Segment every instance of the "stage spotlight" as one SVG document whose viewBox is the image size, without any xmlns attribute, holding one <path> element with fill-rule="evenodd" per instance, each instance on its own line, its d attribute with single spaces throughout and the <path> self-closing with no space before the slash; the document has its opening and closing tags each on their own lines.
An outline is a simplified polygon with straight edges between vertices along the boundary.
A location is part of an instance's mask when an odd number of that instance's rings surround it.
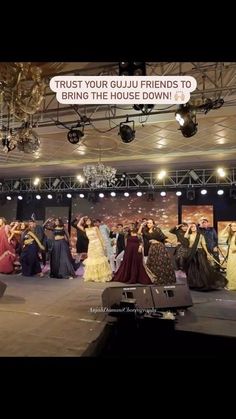
<svg viewBox="0 0 236 419">
<path fill-rule="evenodd" d="M 115 192 L 111 192 L 110 194 L 113 198 L 114 196 L 115 198 L 116 194 Z"/>
<path fill-rule="evenodd" d="M 196 181 L 200 178 L 199 177 L 195 171 L 194 170 L 190 170 L 189 173 L 189 174 L 192 178 L 192 179 Z"/>
<path fill-rule="evenodd" d="M 23 197 L 20 195 L 18 195 L 18 200 L 23 200 Z"/>
<path fill-rule="evenodd" d="M 61 194 L 57 194 L 56 197 L 56 201 L 58 204 L 62 202 L 63 198 L 62 194 L 60 193 Z"/>
<path fill-rule="evenodd" d="M 39 200 L 41 199 L 41 195 L 36 195 L 36 199 Z"/>
<path fill-rule="evenodd" d="M 192 121 L 189 121 L 188 124 L 187 124 L 180 128 L 181 131 L 183 136 L 187 138 L 188 138 L 196 134 L 197 132 L 197 126 L 198 124 Z"/>
<path fill-rule="evenodd" d="M 201 192 L 202 195 L 206 195 L 207 194 L 207 190 L 206 189 L 202 189 Z"/>
<path fill-rule="evenodd" d="M 161 170 L 157 175 L 157 179 L 160 180 L 162 180 L 166 177 L 167 173 L 165 170 Z"/>
<path fill-rule="evenodd" d="M 226 173 L 224 169 L 222 168 L 218 168 L 217 171 L 218 176 L 221 177 L 225 177 L 226 175 Z"/>
<path fill-rule="evenodd" d="M 161 191 L 160 194 L 163 198 L 164 197 L 166 196 L 166 192 L 165 191 Z"/>
<path fill-rule="evenodd" d="M 230 191 L 230 198 L 236 199 L 236 188 L 231 188 Z"/>
<path fill-rule="evenodd" d="M 17 189 L 19 187 L 20 183 L 20 182 L 21 181 L 17 180 L 14 182 L 13 189 Z"/>
<path fill-rule="evenodd" d="M 176 191 L 176 195 L 179 196 L 183 195 L 182 194 L 182 192 L 180 191 Z"/>
<path fill-rule="evenodd" d="M 133 75 L 136 76 L 145 76 L 146 74 L 146 63 L 144 62 L 134 62 L 133 65 Z"/>
<path fill-rule="evenodd" d="M 145 180 L 141 175 L 137 174 L 136 177 L 136 178 L 140 184 L 142 184 L 146 181 Z"/>
<path fill-rule="evenodd" d="M 85 196 L 85 195 L 81 193 L 82 194 L 79 194 L 80 199 L 81 198 L 84 198 Z"/>
<path fill-rule="evenodd" d="M 88 202 L 96 203 L 97 201 L 97 195 L 93 192 L 89 192 L 88 195 L 87 200 L 88 198 Z M 80 194 L 81 199 L 82 197 L 81 195 L 83 194 Z"/>
<path fill-rule="evenodd" d="M 142 113 L 146 114 L 150 113 L 152 109 L 153 109 L 155 105 L 153 104 L 146 105 L 148 104 L 142 105 L 135 105 L 137 104 L 133 105 L 133 108 L 134 110 L 144 112 Z"/>
<path fill-rule="evenodd" d="M 187 199 L 190 200 L 194 200 L 195 198 L 195 190 L 191 189 L 189 190 L 187 190 Z"/>
<path fill-rule="evenodd" d="M 60 182 L 60 178 L 56 178 L 53 182 L 52 185 L 55 189 L 59 184 Z"/>
<path fill-rule="evenodd" d="M 99 193 L 99 197 L 102 198 L 104 198 L 104 193 Z"/>
<path fill-rule="evenodd" d="M 149 192 L 147 195 L 147 201 L 154 201 L 154 193 L 153 192 Z"/>
<path fill-rule="evenodd" d="M 144 62 L 119 62 L 119 75 L 122 76 L 145 76 L 146 74 L 146 63 Z"/>
<path fill-rule="evenodd" d="M 33 185 L 35 186 L 39 185 L 40 182 L 40 178 L 36 177 L 33 181 Z"/>
<path fill-rule="evenodd" d="M 54 197 L 50 194 L 48 194 L 47 197 L 48 199 L 52 199 Z"/>
<path fill-rule="evenodd" d="M 125 197 L 129 197 L 129 193 L 128 192 L 124 192 L 124 195 Z"/>
<path fill-rule="evenodd" d="M 135 105 L 137 104 L 133 105 L 133 109 L 137 111 L 143 111 L 144 107 L 144 105 Z"/>
<path fill-rule="evenodd" d="M 119 65 L 119 75 L 122 76 L 131 75 L 130 73 L 129 75 L 130 69 L 130 63 L 128 62 L 120 62 Z"/>
<path fill-rule="evenodd" d="M 72 129 L 68 132 L 67 137 L 68 141 L 72 144 L 77 144 L 84 135 L 84 134 L 81 130 L 77 129 Z"/>
<path fill-rule="evenodd" d="M 142 192 L 137 192 L 137 196 L 141 197 L 142 196 Z"/>
<path fill-rule="evenodd" d="M 26 200 L 26 204 L 27 204 L 31 203 L 32 199 L 33 199 L 31 194 L 29 195 L 27 195 Z"/>
<path fill-rule="evenodd" d="M 179 122 L 180 128 L 181 131 L 183 136 L 188 138 L 196 134 L 197 133 L 197 129 L 196 116 L 194 110 L 190 107 L 189 103 L 182 105 L 180 105 L 175 115 L 176 120 Z"/>
<path fill-rule="evenodd" d="M 224 194 L 224 190 L 220 189 L 218 190 L 217 191 L 218 196 L 219 195 L 223 195 Z"/>
<path fill-rule="evenodd" d="M 67 198 L 71 199 L 72 198 L 72 194 L 68 193 L 67 192 L 67 196 L 66 194 Z"/>
<path fill-rule="evenodd" d="M 6 199 L 10 201 L 11 199 L 12 201 L 12 197 L 8 195 L 7 197 L 6 195 Z"/>
<path fill-rule="evenodd" d="M 135 138 L 134 121 L 125 121 L 132 123 L 132 127 L 124 123 L 120 123 L 120 127 L 118 135 L 120 135 L 122 140 L 124 143 L 128 143 L 132 142 Z"/>
</svg>

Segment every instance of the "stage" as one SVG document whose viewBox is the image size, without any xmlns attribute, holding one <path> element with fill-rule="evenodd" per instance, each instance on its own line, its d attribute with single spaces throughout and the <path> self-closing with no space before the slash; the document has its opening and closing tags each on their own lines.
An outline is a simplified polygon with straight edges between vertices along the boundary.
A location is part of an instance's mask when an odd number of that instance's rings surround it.
<svg viewBox="0 0 236 419">
<path fill-rule="evenodd" d="M 0 356 L 15 357 L 95 357 L 132 356 L 172 357 L 206 356 L 218 357 L 222 352 L 223 348 L 227 348 L 228 352 L 235 350 L 236 342 L 236 292 L 230 292 L 225 290 L 208 292 L 191 292 L 194 305 L 185 311 L 185 316 L 177 316 L 176 321 L 148 318 L 135 322 L 123 319 L 121 323 L 101 310 L 101 293 L 108 286 L 121 286 L 117 283 L 86 283 L 80 278 L 70 280 L 45 278 L 29 278 L 13 275 L 1 275 L 0 280 L 7 284 L 7 288 L 3 296 L 0 300 Z M 119 339 L 127 340 L 122 343 Z"/>
</svg>

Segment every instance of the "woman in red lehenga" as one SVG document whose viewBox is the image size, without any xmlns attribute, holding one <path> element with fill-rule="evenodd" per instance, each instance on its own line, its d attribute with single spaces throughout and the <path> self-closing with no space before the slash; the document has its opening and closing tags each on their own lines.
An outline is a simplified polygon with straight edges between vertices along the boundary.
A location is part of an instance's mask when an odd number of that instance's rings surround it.
<svg viewBox="0 0 236 419">
<path fill-rule="evenodd" d="M 14 270 L 14 262 L 16 258 L 15 251 L 13 244 L 11 243 L 10 234 L 10 226 L 6 225 L 6 221 L 4 217 L 0 217 L 0 273 L 7 274 L 12 273 Z"/>
</svg>

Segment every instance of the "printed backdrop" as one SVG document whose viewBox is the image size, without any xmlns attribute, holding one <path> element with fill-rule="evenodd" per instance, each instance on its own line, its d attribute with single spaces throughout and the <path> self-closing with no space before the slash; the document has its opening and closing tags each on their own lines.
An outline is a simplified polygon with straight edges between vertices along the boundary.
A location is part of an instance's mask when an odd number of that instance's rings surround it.
<svg viewBox="0 0 236 419">
<path fill-rule="evenodd" d="M 192 223 L 196 223 L 198 224 L 201 217 L 206 217 L 208 220 L 210 224 L 209 226 L 213 226 L 213 206 L 209 205 L 188 205 L 184 206 L 183 204 L 182 209 L 182 222 Z"/>
<path fill-rule="evenodd" d="M 133 192 L 129 197 L 119 194 L 115 197 L 110 197 L 99 198 L 94 203 L 94 200 L 82 199 L 78 197 L 73 198 L 72 205 L 72 220 L 76 216 L 82 217 L 87 215 L 93 219 L 99 219 L 109 226 L 109 228 L 113 228 L 117 223 L 121 223 L 125 226 L 136 221 L 141 222 L 142 217 L 153 219 L 168 237 L 169 235 L 174 242 L 175 236 L 168 233 L 169 229 L 178 223 L 178 199 L 174 193 L 167 193 L 166 197 L 161 197 L 159 193 L 145 194 L 141 197 L 137 197 Z M 71 230 L 71 238 L 74 248 L 76 239 L 76 231 L 73 227 Z"/>
</svg>

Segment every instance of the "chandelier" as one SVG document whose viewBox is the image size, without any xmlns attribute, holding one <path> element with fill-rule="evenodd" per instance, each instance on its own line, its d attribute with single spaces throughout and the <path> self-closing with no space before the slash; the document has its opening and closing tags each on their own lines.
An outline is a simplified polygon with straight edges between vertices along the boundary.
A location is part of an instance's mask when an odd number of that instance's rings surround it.
<svg viewBox="0 0 236 419">
<path fill-rule="evenodd" d="M 45 94 L 46 84 L 42 76 L 42 72 L 41 68 L 31 63 L 27 62 L 19 63 L 0 63 L 0 140 L 3 146 L 3 151 L 8 152 L 13 150 L 17 147 L 21 151 L 28 153 L 33 153 L 39 148 L 40 143 L 36 133 L 32 129 L 30 122 L 33 116 L 41 107 Z M 22 124 L 18 127 L 19 122 Z"/>
<path fill-rule="evenodd" d="M 87 183 L 92 187 L 90 188 L 105 188 L 108 186 L 114 185 L 117 179 L 116 178 L 116 171 L 118 170 L 110 166 L 106 166 L 99 161 L 96 165 L 88 165 L 83 168 L 84 175 Z"/>
</svg>

